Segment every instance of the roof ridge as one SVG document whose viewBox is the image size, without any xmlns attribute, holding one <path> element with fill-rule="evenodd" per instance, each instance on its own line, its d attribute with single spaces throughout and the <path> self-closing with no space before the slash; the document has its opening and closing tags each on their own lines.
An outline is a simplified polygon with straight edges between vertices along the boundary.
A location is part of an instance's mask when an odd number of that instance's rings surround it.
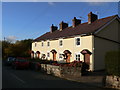
<svg viewBox="0 0 120 90">
<path fill-rule="evenodd" d="M 113 16 L 109 16 L 104 18 L 98 19 L 92 23 L 90 24 L 87 23 L 89 22 L 85 22 L 80 24 L 73 28 L 71 27 L 73 26 L 70 26 L 66 28 L 61 31 L 60 32 L 58 28 L 56 31 L 55 31 L 51 33 L 49 32 L 47 32 L 39 37 L 33 40 L 36 41 L 40 40 L 53 39 L 62 37 L 66 37 L 76 35 L 80 35 L 84 33 L 84 34 L 87 33 L 95 32 L 98 28 L 100 28 L 108 22 L 112 20 L 114 17 L 119 16 L 117 15 L 111 15 Z"/>
<path fill-rule="evenodd" d="M 110 16 L 103 18 L 98 19 L 95 21 L 105 19 L 107 18 L 119 16 L 117 14 L 115 15 Z M 78 25 L 80 25 L 88 23 L 89 22 L 85 22 L 80 24 Z M 71 27 L 73 26 L 68 26 Z M 77 27 L 77 26 L 76 25 L 76 27 Z M 67 28 L 68 28 L 68 27 L 67 26 Z"/>
<path fill-rule="evenodd" d="M 119 16 L 117 14 L 115 15 L 110 16 L 103 18 L 98 19 L 95 21 L 100 20 L 112 17 Z M 89 22 L 85 22 L 80 24 L 78 25 L 80 25 L 88 23 Z M 66 27 L 69 28 L 73 26 L 68 26 L 70 27 Z M 59 30 L 58 28 L 56 31 Z M 77 27 L 77 26 L 76 25 L 76 27 Z M 65 27 L 65 29 L 66 29 L 66 28 Z M 63 30 L 64 30 L 64 29 L 63 28 Z M 50 32 L 50 31 L 49 30 L 49 32 Z"/>
</svg>

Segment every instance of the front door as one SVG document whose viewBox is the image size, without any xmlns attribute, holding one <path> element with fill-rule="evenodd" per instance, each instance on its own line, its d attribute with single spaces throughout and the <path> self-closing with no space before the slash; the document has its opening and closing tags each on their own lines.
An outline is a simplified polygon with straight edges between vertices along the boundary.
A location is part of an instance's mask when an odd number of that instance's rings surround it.
<svg viewBox="0 0 120 90">
<path fill-rule="evenodd" d="M 53 61 L 56 61 L 56 53 L 53 53 Z"/>
<path fill-rule="evenodd" d="M 66 62 L 69 63 L 70 63 L 70 58 L 71 54 L 67 54 Z"/>
<path fill-rule="evenodd" d="M 84 54 L 84 62 L 89 65 L 90 65 L 90 54 Z"/>
<path fill-rule="evenodd" d="M 90 66 L 90 54 L 84 54 L 84 58 L 85 66 L 86 70 L 89 70 Z"/>
</svg>

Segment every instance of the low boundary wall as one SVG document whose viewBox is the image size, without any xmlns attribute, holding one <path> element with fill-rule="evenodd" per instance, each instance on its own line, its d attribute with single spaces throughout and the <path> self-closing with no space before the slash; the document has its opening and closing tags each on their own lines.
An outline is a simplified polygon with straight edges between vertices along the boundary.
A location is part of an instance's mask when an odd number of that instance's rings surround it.
<svg viewBox="0 0 120 90">
<path fill-rule="evenodd" d="M 51 74 L 55 76 L 62 77 L 70 76 L 69 77 L 71 76 L 72 77 L 81 77 L 81 68 L 83 67 L 76 67 L 70 66 L 72 67 L 67 66 L 69 67 L 65 66 L 58 66 L 46 64 L 41 64 L 41 71 L 48 73 L 46 74 Z"/>
<path fill-rule="evenodd" d="M 120 89 L 120 77 L 118 76 L 106 76 L 106 80 L 105 85 L 107 87 L 113 88 Z"/>
</svg>

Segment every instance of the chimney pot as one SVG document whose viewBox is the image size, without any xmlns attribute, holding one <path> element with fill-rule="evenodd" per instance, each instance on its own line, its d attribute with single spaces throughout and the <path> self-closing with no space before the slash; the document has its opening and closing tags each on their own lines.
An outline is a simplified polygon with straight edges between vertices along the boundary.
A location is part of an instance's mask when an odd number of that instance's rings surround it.
<svg viewBox="0 0 120 90">
<path fill-rule="evenodd" d="M 60 27 L 60 31 L 61 31 L 66 28 L 68 27 L 68 23 L 66 23 L 62 21 L 59 25 Z"/>
<path fill-rule="evenodd" d="M 80 19 L 76 19 L 76 17 L 74 17 L 74 19 L 72 21 L 72 26 L 75 27 L 80 24 L 81 24 L 81 20 Z"/>
<path fill-rule="evenodd" d="M 51 33 L 57 30 L 58 28 L 56 25 L 55 27 L 52 23 L 51 29 Z"/>
<path fill-rule="evenodd" d="M 97 15 L 92 13 L 91 11 L 88 15 L 88 24 L 90 24 L 98 19 L 98 16 Z"/>
</svg>

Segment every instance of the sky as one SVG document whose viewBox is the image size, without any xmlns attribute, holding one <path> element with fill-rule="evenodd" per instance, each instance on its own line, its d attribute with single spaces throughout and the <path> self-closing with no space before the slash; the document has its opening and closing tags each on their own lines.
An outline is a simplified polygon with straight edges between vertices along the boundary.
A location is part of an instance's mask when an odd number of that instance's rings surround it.
<svg viewBox="0 0 120 90">
<path fill-rule="evenodd" d="M 99 19 L 102 18 L 118 14 L 118 2 L 79 2 L 2 2 L 2 37 L 0 38 L 4 39 L 4 37 L 9 40 L 19 40 L 30 39 L 34 39 L 45 33 L 50 31 L 50 26 L 53 24 L 59 28 L 59 23 L 62 21 L 67 22 L 71 27 L 72 23 L 72 19 L 75 17 L 82 20 L 82 23 L 87 22 L 88 18 L 88 13 L 92 11 L 93 13 L 97 14 Z"/>
</svg>

